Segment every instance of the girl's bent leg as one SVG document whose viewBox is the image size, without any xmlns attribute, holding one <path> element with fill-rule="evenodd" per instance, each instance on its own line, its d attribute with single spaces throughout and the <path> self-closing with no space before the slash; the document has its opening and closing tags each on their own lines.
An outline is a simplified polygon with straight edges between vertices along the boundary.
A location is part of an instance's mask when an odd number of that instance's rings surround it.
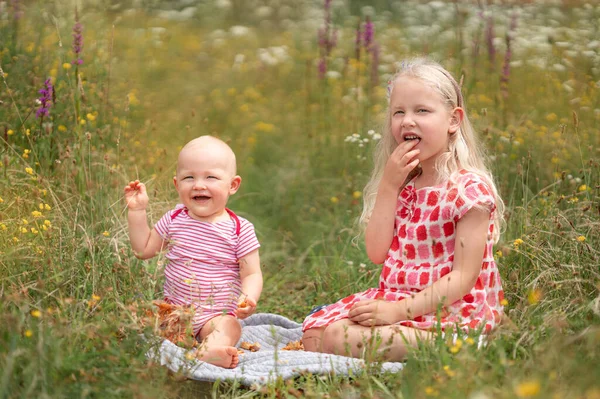
<svg viewBox="0 0 600 399">
<path fill-rule="evenodd" d="M 312 328 L 307 330 L 303 333 L 302 340 L 303 345 L 305 351 L 316 352 L 323 352 L 322 345 L 322 340 L 323 334 L 326 328 L 327 327 L 322 327 L 318 328 Z"/>
<path fill-rule="evenodd" d="M 433 338 L 433 333 L 403 326 L 395 325 L 368 327 L 362 326 L 347 319 L 344 319 L 333 323 L 326 328 L 323 335 L 322 342 L 324 352 L 361 358 L 372 353 L 382 356 L 386 361 L 400 361 L 405 358 L 409 348 L 417 346 L 419 342 L 428 341 Z"/>
<path fill-rule="evenodd" d="M 197 353 L 197 358 L 208 363 L 227 368 L 235 368 L 239 361 L 237 350 L 234 346 L 241 336 L 241 326 L 235 317 L 228 315 L 218 316 L 208 321 L 200 331 L 198 337 L 202 343 Z"/>
</svg>

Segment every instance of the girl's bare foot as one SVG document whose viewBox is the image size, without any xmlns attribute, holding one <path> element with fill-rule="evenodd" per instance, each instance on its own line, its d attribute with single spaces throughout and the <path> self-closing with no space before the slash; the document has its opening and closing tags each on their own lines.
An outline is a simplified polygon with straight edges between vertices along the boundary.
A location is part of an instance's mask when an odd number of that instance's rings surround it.
<svg viewBox="0 0 600 399">
<path fill-rule="evenodd" d="M 196 356 L 197 359 L 223 368 L 234 368 L 238 365 L 239 361 L 238 351 L 235 347 L 227 346 L 219 346 L 215 347 L 203 347 L 198 350 Z"/>
</svg>

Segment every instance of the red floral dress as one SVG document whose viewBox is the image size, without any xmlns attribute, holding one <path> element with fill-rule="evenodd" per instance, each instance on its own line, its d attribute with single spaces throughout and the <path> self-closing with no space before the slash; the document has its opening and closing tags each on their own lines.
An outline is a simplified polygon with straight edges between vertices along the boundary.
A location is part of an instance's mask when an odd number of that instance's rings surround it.
<svg viewBox="0 0 600 399">
<path fill-rule="evenodd" d="M 484 333 L 490 332 L 500 321 L 503 309 L 502 302 L 504 297 L 499 274 L 493 256 L 493 242 L 492 238 L 495 201 L 491 190 L 483 178 L 474 173 L 461 171 L 444 184 L 415 190 L 413 180 L 399 194 L 395 222 L 395 233 L 380 276 L 378 288 L 371 288 L 359 293 L 351 295 L 308 316 L 303 323 L 303 330 L 325 326 L 342 319 L 348 318 L 348 312 L 354 303 L 367 299 L 381 299 L 387 301 L 400 301 L 422 290 L 450 272 L 453 266 L 456 227 L 462 216 L 478 204 L 490 210 L 489 230 L 480 273 L 475 285 L 463 298 L 444 308 L 441 316 L 432 313 L 401 321 L 396 324 L 424 330 L 436 330 L 439 321 L 442 330 L 459 328 L 465 331 L 482 328 Z"/>
</svg>

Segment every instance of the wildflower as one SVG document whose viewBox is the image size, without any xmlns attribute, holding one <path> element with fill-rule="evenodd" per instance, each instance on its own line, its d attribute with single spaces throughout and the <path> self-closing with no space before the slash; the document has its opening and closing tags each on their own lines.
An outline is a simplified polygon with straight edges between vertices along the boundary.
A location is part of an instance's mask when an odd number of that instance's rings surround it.
<svg viewBox="0 0 600 399">
<path fill-rule="evenodd" d="M 31 214 L 34 218 L 38 218 L 43 216 L 41 212 L 37 211 L 33 211 Z"/>
<path fill-rule="evenodd" d="M 462 346 L 463 342 L 461 339 L 457 339 L 456 342 L 449 346 L 449 351 L 453 354 L 455 354 L 459 352 Z"/>
<path fill-rule="evenodd" d="M 25 134 L 26 136 L 30 136 L 31 132 L 30 129 L 26 129 Z"/>
<path fill-rule="evenodd" d="M 504 257 L 503 256 L 503 254 L 501 250 L 499 250 L 495 252 L 495 254 L 497 257 L 498 258 Z"/>
<path fill-rule="evenodd" d="M 3 203 L 4 201 L 1 196 L 0 198 L 0 203 Z"/>
<path fill-rule="evenodd" d="M 533 397 L 538 395 L 540 391 L 541 387 L 539 381 L 535 380 L 529 380 L 521 383 L 516 386 L 514 390 L 516 395 L 521 398 Z"/>
<path fill-rule="evenodd" d="M 10 136 L 14 134 L 14 131 L 11 129 L 10 128 L 7 132 L 7 135 Z"/>
<path fill-rule="evenodd" d="M 32 227 L 31 228 L 31 233 L 34 234 L 38 234 L 39 232 L 36 228 Z"/>
<path fill-rule="evenodd" d="M 44 209 L 48 211 L 52 209 L 50 205 L 46 204 L 44 204 Z"/>
<path fill-rule="evenodd" d="M 37 310 L 32 310 L 30 313 L 32 317 L 39 318 L 40 318 L 42 314 L 41 315 L 41 311 Z"/>
<path fill-rule="evenodd" d="M 582 235 L 579 236 L 575 239 L 579 242 L 584 242 L 586 241 L 586 237 Z"/>
<path fill-rule="evenodd" d="M 330 198 L 330 200 L 333 204 L 337 204 L 339 201 L 339 199 L 335 196 L 334 196 Z"/>
<path fill-rule="evenodd" d="M 44 83 L 44 87 L 38 91 L 41 95 L 39 99 L 40 106 L 36 112 L 36 117 L 41 118 L 49 115 L 49 109 L 51 105 L 51 101 L 53 100 L 53 87 L 50 79 L 46 79 Z"/>
<path fill-rule="evenodd" d="M 79 123 L 81 124 L 79 125 L 84 125 L 86 124 L 86 120 L 82 118 L 83 119 L 80 119 Z"/>
<path fill-rule="evenodd" d="M 110 233 L 107 231 L 105 231 L 101 234 L 104 234 L 102 235 L 106 237 L 110 236 Z"/>
<path fill-rule="evenodd" d="M 22 221 L 23 224 L 26 225 L 28 224 L 28 220 L 23 218 Z"/>
<path fill-rule="evenodd" d="M 81 57 L 81 53 L 83 48 L 83 27 L 79 20 L 78 15 L 76 9 L 75 19 L 76 23 L 73 27 L 73 34 L 72 32 L 73 39 L 73 51 L 75 55 L 76 59 L 71 63 L 75 65 L 80 65 L 84 63 Z"/>
<path fill-rule="evenodd" d="M 429 396 L 438 396 L 438 391 L 432 387 L 429 386 L 425 388 L 425 394 Z"/>
<path fill-rule="evenodd" d="M 507 299 L 502 299 L 500 302 L 501 305 L 503 306 L 507 306 L 508 304 L 508 303 Z"/>
<path fill-rule="evenodd" d="M 521 239 L 519 238 L 515 240 L 514 240 L 513 244 L 515 248 L 518 248 L 520 245 L 524 243 L 525 242 Z"/>
<path fill-rule="evenodd" d="M 13 236 L 12 240 L 15 244 L 19 242 L 20 240 L 16 237 Z"/>
<path fill-rule="evenodd" d="M 95 294 L 92 295 L 92 300 L 97 301 L 98 301 L 102 298 L 101 297 Z"/>
<path fill-rule="evenodd" d="M 91 113 L 87 113 L 86 116 L 86 117 L 89 121 L 93 121 L 97 118 L 96 117 L 95 115 Z"/>
<path fill-rule="evenodd" d="M 471 346 L 474 345 L 475 341 L 472 337 L 467 337 L 465 340 L 466 343 Z"/>
<path fill-rule="evenodd" d="M 354 197 L 352 198 L 358 199 L 362 197 L 362 192 L 360 191 L 354 191 L 352 195 Z"/>
<path fill-rule="evenodd" d="M 28 338 L 32 337 L 33 333 L 30 329 L 27 329 L 26 331 L 25 329 L 24 336 Z"/>
<path fill-rule="evenodd" d="M 21 233 L 23 233 L 23 234 L 28 232 L 27 228 L 23 227 L 20 228 Z"/>
<path fill-rule="evenodd" d="M 528 295 L 528 300 L 529 304 L 534 305 L 538 303 L 542 298 L 543 294 L 541 290 L 537 289 L 534 289 L 530 291 Z"/>
<path fill-rule="evenodd" d="M 62 125 L 59 125 L 58 127 L 58 131 L 62 132 L 66 132 L 67 130 L 66 126 Z"/>
<path fill-rule="evenodd" d="M 583 192 L 581 191 L 585 191 L 587 190 L 587 186 L 584 184 L 585 185 L 581 185 L 578 189 L 578 191 Z"/>
<path fill-rule="evenodd" d="M 363 35 L 363 39 L 364 47 L 368 50 L 366 51 L 370 51 L 370 48 L 373 41 L 374 33 L 374 27 L 373 23 L 370 18 L 371 17 L 367 17 L 364 26 Z"/>
<path fill-rule="evenodd" d="M 3 223 L 0 223 L 0 230 L 5 231 L 7 230 L 7 226 Z"/>
<path fill-rule="evenodd" d="M 449 377 L 453 377 L 455 374 L 456 373 L 452 370 L 451 370 L 449 365 L 445 365 L 443 368 L 446 373 Z"/>
</svg>

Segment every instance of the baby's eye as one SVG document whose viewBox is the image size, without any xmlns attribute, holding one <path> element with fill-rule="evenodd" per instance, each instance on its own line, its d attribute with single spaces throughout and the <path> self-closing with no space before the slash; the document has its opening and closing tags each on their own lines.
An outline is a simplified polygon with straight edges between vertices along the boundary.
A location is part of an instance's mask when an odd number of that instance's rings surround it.
<svg viewBox="0 0 600 399">
<path fill-rule="evenodd" d="M 206 178 L 211 179 L 218 179 L 218 177 L 214 176 L 210 175 L 212 176 L 209 176 Z"/>
<path fill-rule="evenodd" d="M 192 179 L 193 179 L 193 176 L 185 176 L 183 179 L 183 180 Z"/>
<path fill-rule="evenodd" d="M 396 112 L 395 110 L 394 115 L 403 115 L 404 113 L 403 111 L 399 110 L 397 111 Z"/>
</svg>

